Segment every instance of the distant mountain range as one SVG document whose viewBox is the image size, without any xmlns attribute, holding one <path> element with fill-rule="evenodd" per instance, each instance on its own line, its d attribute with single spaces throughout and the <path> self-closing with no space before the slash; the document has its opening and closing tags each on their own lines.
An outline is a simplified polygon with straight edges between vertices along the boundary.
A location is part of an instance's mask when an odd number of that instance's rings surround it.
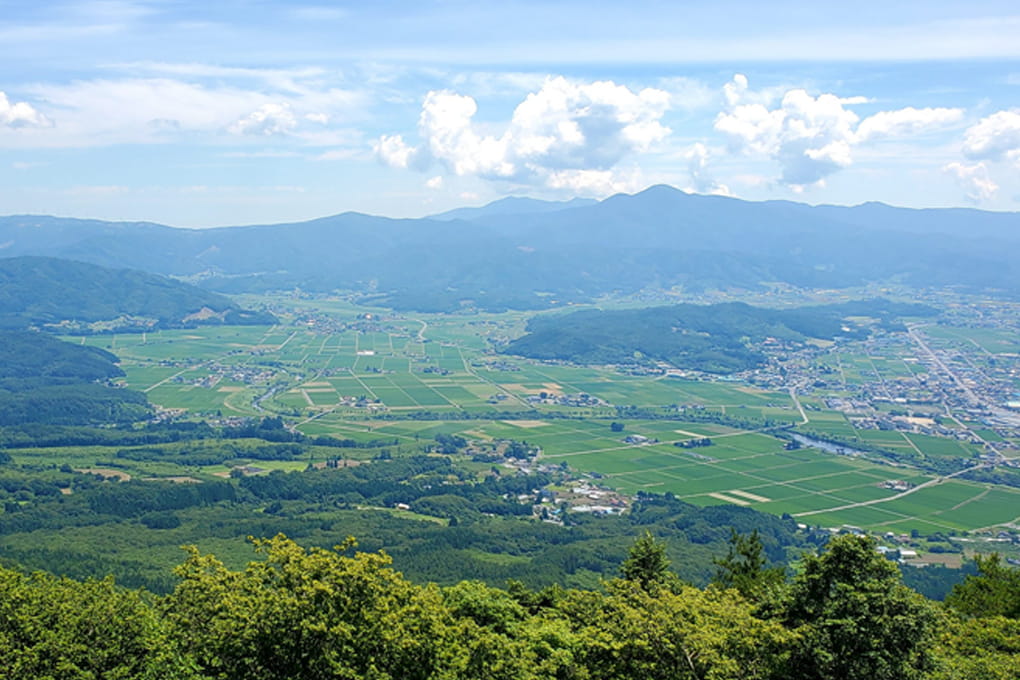
<svg viewBox="0 0 1020 680">
<path fill-rule="evenodd" d="M 679 286 L 692 291 L 711 288 L 756 288 L 769 281 L 804 287 L 844 287 L 870 282 L 896 281 L 919 287 L 948 286 L 1012 297 L 1020 295 L 1020 266 L 1015 255 L 1020 245 L 1020 213 L 997 213 L 966 209 L 907 209 L 872 203 L 853 207 L 813 206 L 783 201 L 749 202 L 726 197 L 694 195 L 660 185 L 634 195 L 617 195 L 597 203 L 553 203 L 524 199 L 505 199 L 481 208 L 464 209 L 422 219 L 393 219 L 350 213 L 299 223 L 195 230 L 172 228 L 149 223 L 114 223 L 51 217 L 15 216 L 0 218 L 0 255 L 43 255 L 194 278 L 204 287 L 227 293 L 299 288 L 316 293 L 339 289 L 363 291 L 367 300 L 401 309 L 440 311 L 471 307 L 492 310 L 510 308 L 535 309 L 593 298 L 606 293 Z"/>
<path fill-rule="evenodd" d="M 273 323 L 272 315 L 242 309 L 225 296 L 162 276 L 133 270 L 107 268 L 91 264 L 47 257 L 21 256 L 0 260 L 0 328 L 52 327 L 70 332 L 92 330 L 106 327 L 110 330 L 138 330 L 222 323 Z"/>
</svg>

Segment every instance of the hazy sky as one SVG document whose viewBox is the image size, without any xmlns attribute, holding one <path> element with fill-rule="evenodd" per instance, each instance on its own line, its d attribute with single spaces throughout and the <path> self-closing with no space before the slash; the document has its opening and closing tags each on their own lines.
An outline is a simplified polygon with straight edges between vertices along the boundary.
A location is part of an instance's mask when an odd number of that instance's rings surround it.
<svg viewBox="0 0 1020 680">
<path fill-rule="evenodd" d="M 515 194 L 555 199 L 636 191 L 655 183 L 746 198 L 851 204 L 874 200 L 906 206 L 974 206 L 998 210 L 1020 210 L 1020 5 L 1013 2 L 740 2 L 386 2 L 293 3 L 272 1 L 0 2 L 0 214 L 39 213 L 203 226 L 297 220 L 352 210 L 395 216 L 417 216 Z"/>
</svg>

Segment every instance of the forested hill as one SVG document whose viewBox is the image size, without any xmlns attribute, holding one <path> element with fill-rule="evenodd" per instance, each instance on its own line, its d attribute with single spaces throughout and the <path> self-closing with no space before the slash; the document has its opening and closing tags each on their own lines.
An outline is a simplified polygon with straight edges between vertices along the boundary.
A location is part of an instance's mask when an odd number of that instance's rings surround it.
<svg viewBox="0 0 1020 680">
<path fill-rule="evenodd" d="M 715 373 L 730 373 L 755 367 L 765 358 L 749 344 L 772 338 L 781 341 L 801 342 L 809 338 L 832 339 L 838 336 L 867 337 L 871 328 L 848 317 L 869 317 L 873 323 L 892 329 L 900 316 L 931 316 L 937 311 L 925 305 L 894 303 L 882 299 L 840 304 L 779 310 L 755 307 L 742 303 L 699 305 L 690 304 L 627 310 L 585 310 L 567 314 L 535 316 L 527 325 L 527 334 L 513 341 L 504 349 L 506 353 L 546 360 L 562 360 L 582 364 L 627 364 L 661 361 L 683 368 Z"/>
<path fill-rule="evenodd" d="M 74 345 L 38 332 L 0 330 L 0 427 L 38 423 L 53 425 L 96 425 L 133 422 L 149 414 L 149 404 L 144 395 L 130 390 L 109 386 L 107 382 L 123 375 L 114 355 L 97 348 Z"/>
<path fill-rule="evenodd" d="M 241 309 L 228 298 L 167 277 L 126 269 L 110 269 L 92 264 L 46 257 L 23 256 L 0 260 L 0 328 L 20 328 L 64 324 L 67 331 L 86 330 L 89 323 L 116 321 L 117 330 L 128 330 L 134 327 L 169 327 L 210 323 L 231 323 L 236 324 L 273 322 L 270 315 Z"/>
</svg>

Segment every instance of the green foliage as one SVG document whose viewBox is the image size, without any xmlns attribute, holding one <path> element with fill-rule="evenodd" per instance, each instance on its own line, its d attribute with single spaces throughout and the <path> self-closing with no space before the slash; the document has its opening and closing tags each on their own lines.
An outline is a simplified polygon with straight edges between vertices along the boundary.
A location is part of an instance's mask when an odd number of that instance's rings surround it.
<svg viewBox="0 0 1020 680">
<path fill-rule="evenodd" d="M 0 568 L 0 676 L 12 680 L 36 680 L 43 679 L 78 680 L 184 679 L 195 677 L 186 661 L 177 652 L 176 639 L 166 636 L 154 612 L 139 593 L 116 588 L 111 580 L 79 582 L 38 573 L 28 576 Z"/>
<path fill-rule="evenodd" d="M 395 571 L 386 553 L 356 552 L 353 538 L 332 549 L 304 548 L 281 535 L 254 543 L 260 558 L 236 570 L 192 547 L 176 574 L 180 580 L 171 594 L 161 599 L 114 587 L 112 580 L 79 582 L 40 574 L 26 576 L 0 567 L 0 676 L 7 678 L 238 680 L 246 679 L 449 680 L 777 680 L 789 678 L 923 678 L 927 680 L 1012 680 L 1020 659 L 1020 629 L 1016 620 L 1000 617 L 958 619 L 942 615 L 898 583 L 895 567 L 878 557 L 870 540 L 852 536 L 834 538 L 820 555 L 808 557 L 780 617 L 762 617 L 758 606 L 734 588 L 697 588 L 684 584 L 648 589 L 635 579 L 613 579 L 598 590 L 568 590 L 556 586 L 536 593 L 515 582 L 506 590 L 467 580 L 447 588 L 414 584 Z M 646 534 L 634 546 L 662 561 L 661 544 Z M 753 536 L 732 545 L 739 559 L 755 556 Z"/>
<path fill-rule="evenodd" d="M 646 591 L 656 591 L 661 588 L 675 586 L 678 582 L 675 575 L 669 571 L 670 561 L 666 554 L 666 548 L 665 543 L 656 539 L 647 529 L 635 542 L 620 569 L 621 576 L 626 580 L 635 583 Z"/>
<path fill-rule="evenodd" d="M 334 678 L 431 678 L 442 661 L 446 632 L 439 591 L 433 587 L 415 587 L 390 568 L 390 559 L 383 554 L 358 553 L 349 559 L 322 549 L 305 550 L 280 535 L 272 540 L 256 541 L 256 548 L 267 556 L 264 562 L 252 562 L 241 573 L 228 570 L 217 560 L 192 549 L 188 559 L 176 572 L 183 581 L 164 604 L 171 631 L 201 664 L 204 673 L 216 677 L 243 678 L 301 678 L 307 680 Z"/>
<path fill-rule="evenodd" d="M 710 678 L 714 680 L 773 678 L 793 637 L 780 624 L 755 618 L 752 606 L 734 591 L 724 591 L 711 587 L 704 591 L 682 585 L 675 590 L 661 589 L 651 593 L 629 581 L 618 581 L 609 585 L 608 595 L 586 592 L 570 592 L 557 606 L 566 616 L 579 640 L 576 656 L 592 677 L 608 680 Z"/>
<path fill-rule="evenodd" d="M 789 675 L 811 680 L 894 680 L 920 678 L 933 666 L 931 651 L 934 639 L 937 616 L 934 606 L 901 584 L 896 566 L 877 553 L 874 541 L 868 537 L 845 535 L 832 538 L 822 555 L 805 557 L 802 571 L 794 580 L 783 616 L 785 623 L 801 637 L 790 659 Z"/>
<path fill-rule="evenodd" d="M 990 616 L 963 620 L 948 620 L 938 646 L 939 669 L 933 676 L 933 680 L 1015 680 L 1020 666 L 1020 621 L 999 616 Z"/>
<path fill-rule="evenodd" d="M 49 425 L 84 425 L 134 422 L 148 415 L 149 407 L 146 397 L 141 393 L 100 384 L 123 375 L 114 355 L 96 348 L 74 345 L 40 333 L 21 331 L 0 331 L 0 427 L 38 423 Z"/>
<path fill-rule="evenodd" d="M 974 558 L 980 574 L 970 576 L 962 583 L 955 586 L 946 600 L 946 604 L 953 609 L 965 615 L 975 617 L 1003 616 L 1014 619 L 1020 619 L 1020 570 L 1003 563 L 999 554 L 994 554 L 984 557 L 979 555 Z"/>
<path fill-rule="evenodd" d="M 190 507 L 234 500 L 236 496 L 235 487 L 227 482 L 209 482 L 198 484 L 184 484 L 164 482 L 132 482 L 110 483 L 99 485 L 83 494 L 94 513 L 126 517 L 138 517 L 149 513 L 183 509 Z"/>
<path fill-rule="evenodd" d="M 735 588 L 746 598 L 753 602 L 762 602 L 776 599 L 780 589 L 784 583 L 784 569 L 780 567 L 769 568 L 760 536 L 756 528 L 750 535 L 741 535 L 734 529 L 731 534 L 729 550 L 726 556 L 715 561 L 718 568 L 713 582 L 725 588 Z"/>
</svg>

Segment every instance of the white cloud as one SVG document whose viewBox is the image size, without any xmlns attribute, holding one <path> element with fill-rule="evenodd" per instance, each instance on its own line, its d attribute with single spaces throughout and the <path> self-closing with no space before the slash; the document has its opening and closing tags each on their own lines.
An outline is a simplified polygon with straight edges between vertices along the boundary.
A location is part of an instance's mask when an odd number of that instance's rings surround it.
<svg viewBox="0 0 1020 680">
<path fill-rule="evenodd" d="M 1008 158 L 1012 160 L 1020 160 L 1020 110 L 1010 110 L 993 113 L 966 130 L 963 151 L 968 158 L 993 161 Z"/>
<path fill-rule="evenodd" d="M 739 75 L 724 89 L 731 110 L 718 114 L 714 127 L 730 137 L 731 147 L 749 153 L 765 154 L 779 162 L 782 171 L 781 180 L 784 184 L 800 187 L 823 183 L 824 177 L 851 164 L 849 144 L 854 140 L 854 127 L 859 119 L 855 113 L 846 109 L 838 97 L 829 93 L 813 97 L 801 89 L 789 90 L 783 97 L 779 108 L 770 110 L 760 102 L 743 103 L 747 89 L 747 79 Z"/>
<path fill-rule="evenodd" d="M 325 87 L 316 88 L 310 79 L 300 90 L 280 88 L 250 89 L 225 84 L 218 78 L 205 83 L 170 78 L 122 78 L 79 81 L 64 84 L 41 84 L 27 89 L 54 125 L 52 129 L 18 137 L 8 135 L 3 138 L 4 147 L 90 147 L 114 144 L 163 143 L 188 135 L 193 141 L 196 133 L 216 137 L 230 131 L 240 137 L 262 137 L 287 133 L 292 140 L 306 146 L 331 146 L 351 134 L 337 126 L 359 116 L 366 98 L 361 92 Z"/>
<path fill-rule="evenodd" d="M 550 189 L 563 190 L 572 195 L 591 196 L 606 196 L 618 193 L 632 193 L 644 187 L 647 183 L 642 181 L 640 172 L 635 170 L 628 174 L 622 174 L 612 170 L 591 170 L 572 169 L 553 172 L 546 177 L 545 183 Z"/>
<path fill-rule="evenodd" d="M 289 133 L 297 127 L 297 120 L 288 104 L 269 103 L 262 106 L 245 116 L 237 120 L 227 128 L 232 134 L 269 136 Z"/>
<path fill-rule="evenodd" d="M 498 177 L 508 177 L 514 174 L 514 166 L 507 161 L 507 139 L 487 136 L 478 133 L 472 124 L 472 119 L 478 108 L 473 98 L 443 91 L 427 93 L 419 121 L 419 132 L 425 141 L 423 152 L 429 157 L 445 164 L 457 175 L 478 175 L 489 178 Z"/>
<path fill-rule="evenodd" d="M 382 161 L 388 165 L 399 168 L 408 168 L 416 154 L 416 150 L 405 143 L 401 135 L 384 135 L 373 146 L 375 152 Z"/>
<path fill-rule="evenodd" d="M 767 107 L 777 100 L 781 99 L 786 90 L 781 87 L 771 87 L 755 91 L 749 90 L 749 81 L 745 75 L 738 73 L 733 76 L 732 80 L 723 86 L 723 94 L 727 105 L 731 108 L 741 104 L 760 104 Z"/>
<path fill-rule="evenodd" d="M 321 81 L 327 74 L 327 70 L 317 67 L 285 68 L 258 68 L 227 66 L 189 62 L 169 62 L 138 61 L 110 64 L 104 68 L 118 70 L 126 73 L 137 74 L 181 77 L 191 79 L 225 79 L 262 81 L 275 88 L 287 91 L 305 91 L 302 81 Z"/>
<path fill-rule="evenodd" d="M 24 102 L 11 103 L 5 92 L 0 91 L 0 125 L 16 128 L 27 127 L 47 127 L 52 126 L 52 121 L 28 104 Z"/>
<path fill-rule="evenodd" d="M 853 164 L 854 146 L 888 138 L 908 136 L 947 125 L 962 118 L 963 110 L 940 108 L 917 109 L 910 107 L 897 110 L 880 112 L 861 121 L 857 113 L 845 107 L 866 103 L 866 97 L 841 97 L 828 93 L 813 96 L 801 88 L 785 91 L 777 108 L 769 109 L 770 95 L 749 91 L 747 78 L 738 73 L 723 89 L 728 108 L 716 116 L 715 129 L 727 136 L 733 151 L 767 156 L 781 165 L 780 182 L 798 191 L 824 184 L 826 177 Z"/>
<path fill-rule="evenodd" d="M 929 108 L 919 109 L 909 107 L 899 110 L 879 112 L 863 120 L 857 128 L 857 136 L 859 143 L 891 137 L 909 136 L 955 123 L 963 118 L 964 110 L 957 108 Z"/>
<path fill-rule="evenodd" d="M 437 190 L 443 187 L 443 176 L 434 176 L 425 182 L 425 186 L 430 189 Z"/>
<path fill-rule="evenodd" d="M 690 177 L 689 191 L 703 194 L 732 195 L 728 187 L 715 180 L 708 171 L 708 165 L 709 153 L 707 148 L 700 142 L 694 145 L 685 155 L 688 162 L 688 170 Z"/>
<path fill-rule="evenodd" d="M 39 85 L 32 91 L 53 113 L 57 129 L 45 139 L 36 140 L 39 145 L 64 146 L 98 146 L 106 144 L 161 141 L 181 133 L 200 131 L 218 132 L 270 101 L 259 93 L 230 88 L 210 89 L 195 84 L 161 78 L 77 81 L 66 85 Z"/>
<path fill-rule="evenodd" d="M 612 193 L 628 182 L 614 174 L 613 169 L 623 158 L 651 150 L 671 132 L 659 122 L 671 102 L 668 92 L 649 88 L 636 92 L 607 80 L 581 84 L 559 77 L 547 79 L 538 91 L 530 93 L 515 109 L 509 122 L 498 135 L 476 122 L 477 104 L 472 97 L 445 91 L 430 91 L 423 102 L 418 128 L 421 144 L 411 148 L 400 135 L 383 135 L 374 146 L 379 159 L 395 167 L 441 165 L 457 175 L 469 175 L 491 180 L 504 180 L 587 193 Z"/>
<path fill-rule="evenodd" d="M 965 165 L 957 162 L 953 162 L 943 166 L 943 171 L 953 175 L 957 182 L 965 191 L 968 198 L 976 203 L 993 198 L 999 189 L 998 185 L 990 178 L 987 168 L 983 162 L 972 165 Z"/>
</svg>

